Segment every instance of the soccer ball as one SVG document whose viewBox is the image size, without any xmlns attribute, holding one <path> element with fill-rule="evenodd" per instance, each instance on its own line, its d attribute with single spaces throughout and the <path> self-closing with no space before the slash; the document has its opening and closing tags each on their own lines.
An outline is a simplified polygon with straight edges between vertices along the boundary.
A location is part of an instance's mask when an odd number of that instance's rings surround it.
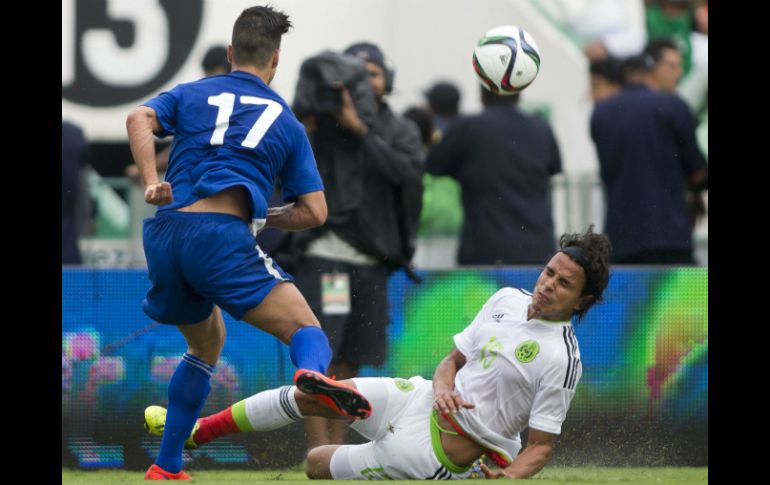
<svg viewBox="0 0 770 485">
<path fill-rule="evenodd" d="M 482 86 L 493 93 L 504 95 L 510 95 L 518 93 L 532 83 L 538 74 L 540 66 L 540 57 L 537 45 L 532 37 L 522 29 L 514 26 L 501 26 L 489 30 L 479 41 L 474 50 L 473 59 L 473 67 Z"/>
</svg>

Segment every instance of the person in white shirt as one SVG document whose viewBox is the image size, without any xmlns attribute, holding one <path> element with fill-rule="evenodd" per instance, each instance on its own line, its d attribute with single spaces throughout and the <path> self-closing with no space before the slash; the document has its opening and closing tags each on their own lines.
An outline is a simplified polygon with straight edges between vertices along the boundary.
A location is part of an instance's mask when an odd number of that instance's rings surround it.
<svg viewBox="0 0 770 485">
<path fill-rule="evenodd" d="M 550 458 L 582 372 L 581 356 L 571 321 L 582 319 L 591 306 L 600 301 L 608 284 L 611 245 L 607 236 L 593 233 L 593 225 L 584 233 L 562 235 L 559 250 L 546 264 L 531 293 L 521 289 L 503 288 L 490 297 L 471 324 L 454 337 L 455 348 L 438 364 L 432 382 L 418 376 L 410 378 L 355 378 L 345 381 L 368 397 L 374 410 L 368 419 L 350 421 L 352 428 L 371 441 L 357 445 L 323 445 L 308 452 L 306 474 L 313 479 L 467 479 L 475 462 L 484 455 L 499 466 L 499 470 L 480 465 L 487 478 L 528 478 L 540 471 Z M 326 407 L 292 385 L 258 393 L 214 415 L 200 419 L 187 444 L 192 448 L 235 431 L 270 431 L 312 415 L 340 419 Z M 162 434 L 166 410 L 153 405 L 145 411 L 146 427 L 154 434 Z M 527 447 L 521 452 L 520 433 L 529 427 Z"/>
</svg>

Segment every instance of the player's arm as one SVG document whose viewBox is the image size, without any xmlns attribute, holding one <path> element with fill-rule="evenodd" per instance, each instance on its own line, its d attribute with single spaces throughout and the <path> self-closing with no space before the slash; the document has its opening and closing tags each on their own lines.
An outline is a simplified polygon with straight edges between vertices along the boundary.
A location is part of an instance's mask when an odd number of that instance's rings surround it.
<svg viewBox="0 0 770 485">
<path fill-rule="evenodd" d="M 298 231 L 312 228 L 321 225 L 326 221 L 327 215 L 327 208 L 324 191 L 315 191 L 304 194 L 298 196 L 296 202 L 280 207 L 273 207 L 268 209 L 266 227 L 270 227 L 288 231 Z"/>
<path fill-rule="evenodd" d="M 547 464 L 551 457 L 558 435 L 539 430 L 533 428 L 529 428 L 527 447 L 513 460 L 509 466 L 501 470 L 492 470 L 482 463 L 481 467 L 485 474 L 485 478 L 509 478 L 522 479 L 531 477 L 537 473 Z"/>
<path fill-rule="evenodd" d="M 455 390 L 454 380 L 457 373 L 466 363 L 466 357 L 455 347 L 439 364 L 434 373 L 432 382 L 434 393 L 434 399 L 433 408 L 442 413 L 454 413 L 463 408 L 471 408 L 475 407 L 473 404 L 465 402 L 462 398 Z"/>
<path fill-rule="evenodd" d="M 156 164 L 158 173 L 167 171 L 170 152 L 170 145 L 160 150 L 156 155 Z M 142 182 L 138 165 L 136 163 L 132 163 L 127 166 L 124 172 L 125 176 L 135 183 L 140 185 Z"/>
<path fill-rule="evenodd" d="M 131 111 L 126 123 L 131 151 L 135 162 L 138 166 L 140 175 L 145 187 L 145 202 L 155 205 L 164 205 L 173 202 L 171 186 L 168 182 L 161 182 L 158 174 L 155 150 L 154 134 L 163 131 L 154 110 L 146 106 L 140 106 Z"/>
</svg>

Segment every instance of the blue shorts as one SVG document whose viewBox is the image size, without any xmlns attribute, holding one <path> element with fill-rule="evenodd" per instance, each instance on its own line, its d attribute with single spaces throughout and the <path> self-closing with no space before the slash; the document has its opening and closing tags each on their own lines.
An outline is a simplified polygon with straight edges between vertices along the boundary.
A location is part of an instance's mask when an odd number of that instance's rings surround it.
<svg viewBox="0 0 770 485">
<path fill-rule="evenodd" d="M 226 214 L 181 212 L 169 210 L 157 213 L 156 217 L 144 219 L 143 242 L 152 286 L 143 303 L 143 310 L 150 318 L 161 323 L 177 325 L 199 323 L 210 315 L 215 304 L 239 321 L 247 311 L 260 304 L 277 283 L 294 280 L 257 246 L 246 222 L 235 216 Z"/>
</svg>

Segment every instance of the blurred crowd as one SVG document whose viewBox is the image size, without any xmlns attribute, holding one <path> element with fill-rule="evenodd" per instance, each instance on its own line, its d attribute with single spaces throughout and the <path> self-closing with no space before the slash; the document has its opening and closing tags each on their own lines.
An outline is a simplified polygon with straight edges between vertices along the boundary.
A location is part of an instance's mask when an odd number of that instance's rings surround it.
<svg viewBox="0 0 770 485">
<path fill-rule="evenodd" d="M 483 111 L 468 115 L 460 112 L 461 92 L 451 80 L 440 80 L 424 89 L 424 102 L 396 114 L 388 107 L 387 96 L 397 85 L 396 66 L 387 65 L 385 53 L 376 45 L 361 41 L 344 52 L 326 52 L 305 60 L 293 107 L 308 130 L 325 183 L 330 210 L 329 222 L 321 229 L 297 236 L 269 230 L 259 236 L 263 248 L 299 272 L 363 270 L 353 278 L 361 285 L 381 285 L 393 270 L 404 269 L 411 274 L 417 239 L 458 238 L 456 265 L 499 265 L 536 264 L 555 248 L 552 177 L 563 171 L 559 143 L 547 119 L 519 108 L 519 96 L 498 96 L 479 88 Z M 587 60 L 592 101 L 591 136 L 597 153 L 606 209 L 604 230 L 613 241 L 615 264 L 694 264 L 693 228 L 706 215 L 708 138 L 708 0 L 591 1 L 573 1 L 559 22 L 580 43 Z M 94 203 L 87 176 L 89 147 L 79 127 L 62 120 L 62 264 L 81 264 L 78 237 L 93 233 Z M 229 72 L 224 46 L 215 46 L 205 54 L 200 67 L 206 76 Z M 126 166 L 125 177 L 139 184 L 135 165 Z M 159 168 L 168 162 L 168 145 L 158 153 Z M 350 56 L 366 61 L 359 65 L 346 63 Z M 282 204 L 277 190 L 270 205 Z"/>
</svg>

